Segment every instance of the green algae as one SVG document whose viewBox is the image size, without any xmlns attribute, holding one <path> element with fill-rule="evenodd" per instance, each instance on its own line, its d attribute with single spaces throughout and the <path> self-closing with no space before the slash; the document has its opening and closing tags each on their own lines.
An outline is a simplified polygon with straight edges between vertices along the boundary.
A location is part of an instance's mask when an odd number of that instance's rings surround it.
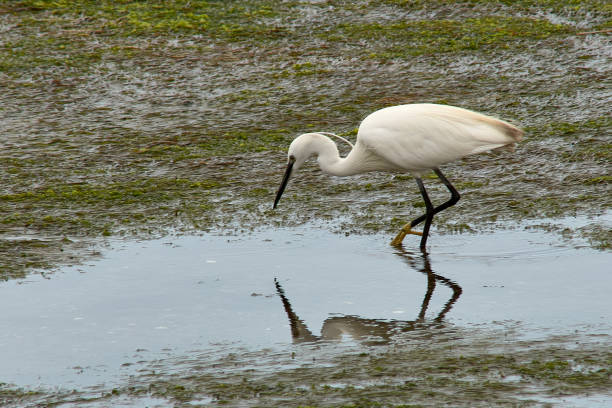
<svg viewBox="0 0 612 408">
<path fill-rule="evenodd" d="M 129 385 L 114 388 L 109 392 L 88 400 L 112 403 L 112 398 L 121 395 L 128 399 L 146 395 L 165 400 L 176 406 L 191 406 L 203 403 L 207 406 L 311 406 L 318 407 L 341 406 L 346 407 L 463 406 L 553 406 L 567 396 L 605 396 L 612 386 L 612 355 L 606 345 L 596 342 L 583 342 L 578 349 L 570 336 L 545 342 L 518 340 L 505 332 L 502 353 L 496 333 L 470 332 L 465 329 L 440 326 L 424 337 L 422 331 L 408 332 L 406 342 L 397 342 L 392 345 L 355 349 L 329 355 L 320 352 L 337 346 L 325 343 L 295 348 L 292 353 L 267 350 L 245 352 L 243 356 L 232 353 L 216 358 L 203 358 L 174 361 L 171 368 L 158 361 L 152 374 L 143 366 L 142 375 L 134 377 Z M 37 400 L 46 401 L 44 395 Z"/>
<path fill-rule="evenodd" d="M 14 212 L 0 220 L 5 229 L 19 227 L 49 232 L 63 230 L 66 234 L 84 236 L 101 234 L 110 235 L 110 230 L 118 230 L 133 226 L 137 227 L 147 221 L 159 222 L 168 217 L 176 218 L 180 212 L 188 211 L 192 207 L 189 203 L 174 204 L 177 200 L 197 198 L 197 208 L 204 209 L 211 192 L 220 185 L 217 181 L 204 180 L 170 179 L 158 178 L 126 183 L 116 183 L 101 186 L 83 185 L 65 185 L 57 184 L 50 188 L 2 195 L 0 199 L 3 209 L 21 207 L 25 203 L 32 206 L 28 212 Z M 107 214 L 95 223 L 88 214 L 104 212 L 106 208 Z M 157 207 L 155 213 L 147 208 Z"/>
<path fill-rule="evenodd" d="M 105 1 L 99 2 L 88 0 L 69 1 L 39 0 L 20 0 L 8 9 L 17 12 L 30 11 L 44 14 L 33 14 L 27 22 L 32 23 L 40 23 L 66 19 L 66 15 L 81 15 L 87 17 L 88 23 L 100 30 L 129 35 L 204 33 L 208 35 L 218 36 L 233 40 L 248 38 L 255 36 L 283 35 L 282 28 L 269 26 L 264 24 L 243 24 L 247 20 L 270 19 L 278 15 L 275 2 L 252 1 L 248 2 L 212 2 L 200 0 L 193 1 L 189 0 L 157 1 L 144 3 L 137 1 Z"/>
<path fill-rule="evenodd" d="M 26 403 L 30 400 L 38 397 L 43 394 L 42 392 L 27 390 L 20 388 L 13 388 L 8 384 L 0 382 L 0 402 L 3 406 L 7 406 L 9 404 L 22 403 Z"/>
<path fill-rule="evenodd" d="M 371 47 L 366 48 L 370 58 L 407 58 L 424 54 L 431 54 L 485 50 L 496 50 L 500 48 L 510 48 L 521 45 L 521 41 L 530 40 L 542 40 L 555 35 L 566 34 L 574 31 L 571 27 L 530 18 L 523 18 L 496 16 L 478 18 L 468 18 L 464 20 L 426 20 L 380 24 L 382 23 L 340 25 L 338 29 L 337 40 L 347 37 L 351 40 L 367 40 Z M 383 44 L 383 49 L 378 51 L 377 43 Z M 392 44 L 385 47 L 388 42 Z"/>
<path fill-rule="evenodd" d="M 564 15 L 583 15 L 593 13 L 600 15 L 602 18 L 602 24 L 595 26 L 599 28 L 609 27 L 612 16 L 612 8 L 608 2 L 603 0 L 592 0 L 590 1 L 578 0 L 563 1 L 559 0 L 468 0 L 454 2 L 454 7 L 466 10 L 472 10 L 485 11 L 498 10 L 506 12 L 532 12 L 537 10 Z M 390 4 L 404 8 L 411 9 L 429 7 L 438 8 L 448 4 L 447 2 L 436 0 L 431 1 L 427 0 L 383 0 L 384 3 Z"/>
</svg>

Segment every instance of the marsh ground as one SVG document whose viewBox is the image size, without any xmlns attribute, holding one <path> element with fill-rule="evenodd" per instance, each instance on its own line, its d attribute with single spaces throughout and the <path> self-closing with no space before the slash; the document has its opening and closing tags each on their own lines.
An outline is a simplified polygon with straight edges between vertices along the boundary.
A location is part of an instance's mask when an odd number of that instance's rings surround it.
<svg viewBox="0 0 612 408">
<path fill-rule="evenodd" d="M 295 135 L 310 130 L 330 130 L 353 139 L 358 122 L 372 110 L 392 104 L 419 102 L 450 103 L 498 116 L 523 126 L 527 136 L 514 153 L 474 156 L 445 167 L 464 197 L 456 207 L 436 220 L 434 234 L 473 234 L 510 229 L 514 222 L 529 222 L 529 228 L 560 235 L 571 248 L 576 242 L 606 253 L 610 248 L 610 62 L 610 5 L 601 1 L 435 2 L 408 1 L 312 2 L 287 1 L 207 2 L 202 1 L 138 2 L 25 0 L 0 2 L 0 147 L 0 277 L 9 282 L 26 279 L 31 273 L 58 269 L 97 257 L 106 239 L 152 239 L 169 234 L 232 233 L 314 223 L 328 231 L 361 234 L 390 232 L 423 208 L 413 181 L 405 175 L 372 174 L 340 180 L 327 177 L 311 166 L 289 187 L 281 207 L 274 212 L 269 208 L 284 165 L 286 147 Z M 2 387 L 2 401 L 26 401 L 48 391 Z M 187 404 L 187 384 L 168 382 L 170 398 Z M 433 179 L 427 181 L 435 200 L 443 198 L 443 191 Z M 609 355 L 596 363 L 607 369 L 609 390 Z M 67 394 L 60 392 L 52 404 L 59 405 Z M 367 405 L 364 399 L 339 404 Z M 290 393 L 281 386 L 271 395 Z M 567 222 L 577 215 L 586 222 Z"/>
</svg>

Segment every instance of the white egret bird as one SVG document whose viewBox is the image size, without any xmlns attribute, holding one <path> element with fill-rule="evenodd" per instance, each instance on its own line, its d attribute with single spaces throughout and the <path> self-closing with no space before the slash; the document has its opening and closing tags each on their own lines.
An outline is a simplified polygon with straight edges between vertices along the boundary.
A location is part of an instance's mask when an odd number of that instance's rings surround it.
<svg viewBox="0 0 612 408">
<path fill-rule="evenodd" d="M 455 204 L 460 198 L 459 193 L 439 169 L 441 165 L 469 155 L 512 146 L 522 139 L 523 132 L 515 126 L 502 120 L 458 107 L 433 104 L 410 104 L 389 107 L 376 111 L 365 118 L 359 126 L 356 143 L 345 158 L 340 157 L 337 146 L 327 135 L 343 139 L 338 136 L 323 132 L 302 134 L 291 142 L 288 153 L 288 164 L 272 208 L 277 205 L 292 174 L 311 156 L 317 156 L 319 166 L 323 172 L 338 176 L 348 176 L 371 171 L 398 171 L 411 173 L 415 178 L 426 207 L 426 212 L 403 227 L 391 243 L 396 246 L 401 244 L 406 234 L 421 235 L 420 249 L 424 251 L 431 223 L 435 214 Z M 451 198 L 437 207 L 432 206 L 421 177 L 431 169 L 451 192 Z M 422 232 L 413 231 L 412 227 L 426 221 Z"/>
</svg>

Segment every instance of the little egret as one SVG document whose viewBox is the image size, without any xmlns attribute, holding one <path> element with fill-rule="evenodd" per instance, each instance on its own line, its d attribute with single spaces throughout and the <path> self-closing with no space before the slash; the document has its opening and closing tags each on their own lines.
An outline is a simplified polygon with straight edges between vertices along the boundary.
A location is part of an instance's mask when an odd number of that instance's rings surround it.
<svg viewBox="0 0 612 408">
<path fill-rule="evenodd" d="M 272 208 L 277 206 L 291 176 L 310 156 L 317 156 L 319 166 L 323 172 L 337 176 L 348 176 L 373 171 L 390 171 L 409 172 L 414 176 L 426 206 L 426 212 L 403 227 L 390 244 L 400 246 L 406 234 L 421 235 L 420 248 L 424 251 L 430 227 L 435 214 L 455 204 L 460 198 L 459 193 L 438 168 L 441 165 L 469 155 L 512 146 L 522 139 L 523 132 L 515 126 L 499 119 L 458 107 L 433 104 L 410 104 L 389 107 L 376 111 L 365 118 L 359 126 L 356 143 L 345 158 L 340 157 L 337 146 L 328 136 L 332 136 L 351 143 L 336 135 L 324 132 L 302 134 L 291 142 L 288 153 L 288 164 Z M 432 206 L 421 177 L 431 169 L 451 193 L 450 199 L 436 207 Z M 422 232 L 413 231 L 412 227 L 426 221 Z"/>
</svg>

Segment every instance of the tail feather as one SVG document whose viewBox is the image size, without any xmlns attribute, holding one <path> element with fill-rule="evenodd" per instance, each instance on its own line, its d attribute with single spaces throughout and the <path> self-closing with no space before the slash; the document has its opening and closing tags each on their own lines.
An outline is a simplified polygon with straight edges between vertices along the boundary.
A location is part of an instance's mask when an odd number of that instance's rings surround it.
<svg viewBox="0 0 612 408">
<path fill-rule="evenodd" d="M 522 140 L 524 133 L 522 130 L 515 126 L 503 121 L 501 121 L 497 124 L 501 125 L 502 131 L 509 137 L 514 141 L 495 148 L 490 151 L 497 152 L 503 152 L 505 151 L 510 152 L 514 152 L 516 143 Z"/>
<path fill-rule="evenodd" d="M 506 134 L 517 142 L 521 141 L 523 138 L 524 133 L 523 130 L 522 130 L 517 127 L 506 122 L 501 122 L 504 123 L 504 131 Z"/>
</svg>

